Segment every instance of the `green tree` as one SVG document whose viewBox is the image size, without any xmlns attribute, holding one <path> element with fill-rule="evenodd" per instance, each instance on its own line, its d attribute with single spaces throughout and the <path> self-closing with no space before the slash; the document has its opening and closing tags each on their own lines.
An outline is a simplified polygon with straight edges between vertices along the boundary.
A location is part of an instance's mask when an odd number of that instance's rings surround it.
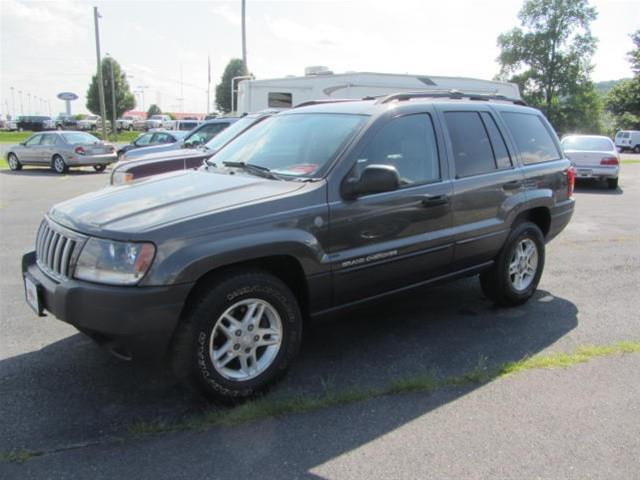
<svg viewBox="0 0 640 480">
<path fill-rule="evenodd" d="M 541 109 L 557 130 L 562 131 L 564 111 L 580 107 L 583 115 L 599 115 L 598 102 L 593 102 L 591 91 L 595 89 L 589 78 L 592 69 L 591 60 L 597 41 L 590 33 L 590 24 L 597 16 L 596 10 L 588 4 L 588 0 L 526 0 L 518 15 L 521 25 L 498 37 L 498 45 L 501 50 L 498 60 L 501 66 L 499 78 L 509 80 L 519 84 L 524 99 L 533 106 Z M 578 103 L 581 98 L 589 101 L 584 106 Z"/>
<path fill-rule="evenodd" d="M 158 105 L 154 104 L 152 104 L 147 111 L 147 118 L 149 118 L 154 115 L 157 115 L 162 113 L 162 111 Z"/>
<path fill-rule="evenodd" d="M 229 113 L 232 109 L 231 92 L 231 80 L 235 77 L 246 75 L 248 74 L 242 59 L 231 59 L 225 69 L 220 82 L 216 87 L 216 104 L 219 110 L 225 113 Z"/>
<path fill-rule="evenodd" d="M 631 35 L 635 47 L 632 51 L 628 52 L 628 57 L 635 75 L 632 79 L 626 80 L 619 83 L 610 90 L 605 101 L 607 111 L 613 115 L 615 129 L 640 129 L 640 29 Z"/>
<path fill-rule="evenodd" d="M 113 69 L 113 77 L 115 88 L 116 118 L 119 118 L 125 112 L 133 109 L 136 105 L 135 98 L 130 89 L 125 73 L 115 59 L 107 57 L 102 60 L 101 65 L 102 75 L 104 86 L 105 103 L 107 120 L 113 119 L 113 110 L 111 72 L 111 66 Z M 87 101 L 86 106 L 89 111 L 97 115 L 101 115 L 100 108 L 99 90 L 97 73 L 92 78 L 87 94 Z"/>
</svg>

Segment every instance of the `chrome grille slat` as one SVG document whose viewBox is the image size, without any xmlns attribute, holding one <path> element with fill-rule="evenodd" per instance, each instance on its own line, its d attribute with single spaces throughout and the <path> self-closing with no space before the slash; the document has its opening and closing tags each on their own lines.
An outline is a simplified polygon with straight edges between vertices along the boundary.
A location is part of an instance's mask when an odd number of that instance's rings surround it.
<svg viewBox="0 0 640 480">
<path fill-rule="evenodd" d="M 76 259 L 80 249 L 84 243 L 86 237 L 54 223 L 45 217 L 38 230 L 35 243 L 37 264 L 44 273 L 57 280 L 68 279 L 72 271 L 72 264 Z"/>
</svg>

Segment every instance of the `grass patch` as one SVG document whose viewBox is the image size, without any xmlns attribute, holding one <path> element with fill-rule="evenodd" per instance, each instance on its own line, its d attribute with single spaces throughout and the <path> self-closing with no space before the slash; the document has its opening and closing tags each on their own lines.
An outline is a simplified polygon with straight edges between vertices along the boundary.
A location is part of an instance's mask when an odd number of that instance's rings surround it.
<svg viewBox="0 0 640 480">
<path fill-rule="evenodd" d="M 625 159 L 621 160 L 621 163 L 626 164 L 640 164 L 640 159 Z"/>
<path fill-rule="evenodd" d="M 628 353 L 640 353 L 640 342 L 620 342 L 612 345 L 598 346 L 583 346 L 570 353 L 554 353 L 529 357 L 516 362 L 510 362 L 489 368 L 487 357 L 481 357 L 476 367 L 462 375 L 439 378 L 432 371 L 422 374 L 398 379 L 386 386 L 370 389 L 356 388 L 344 391 L 334 391 L 331 383 L 321 379 L 325 392 L 318 395 L 276 399 L 264 397 L 249 401 L 233 408 L 216 410 L 175 423 L 160 421 L 136 423 L 129 428 L 130 435 L 138 437 L 169 432 L 201 430 L 217 426 L 231 426 L 249 423 L 269 418 L 275 418 L 290 414 L 314 412 L 325 408 L 351 404 L 384 396 L 417 392 L 432 392 L 451 387 L 460 387 L 486 383 L 496 378 L 536 369 L 565 368 L 597 358 Z"/>
<path fill-rule="evenodd" d="M 43 452 L 38 452 L 22 449 L 18 450 L 14 450 L 6 453 L 0 452 L 0 463 L 16 463 L 21 464 L 35 457 L 39 456 L 43 454 Z"/>
<path fill-rule="evenodd" d="M 0 132 L 0 143 L 7 144 L 16 144 L 24 141 L 31 136 L 35 132 L 29 131 L 24 131 L 22 132 Z M 138 137 L 142 132 L 134 131 L 124 131 L 118 133 L 116 137 L 108 133 L 107 134 L 107 140 L 110 141 L 130 143 Z M 102 138 L 101 132 L 88 132 L 97 137 Z"/>
<path fill-rule="evenodd" d="M 2 157 L 0 157 L 0 170 L 10 169 L 7 161 L 6 158 Z"/>
</svg>

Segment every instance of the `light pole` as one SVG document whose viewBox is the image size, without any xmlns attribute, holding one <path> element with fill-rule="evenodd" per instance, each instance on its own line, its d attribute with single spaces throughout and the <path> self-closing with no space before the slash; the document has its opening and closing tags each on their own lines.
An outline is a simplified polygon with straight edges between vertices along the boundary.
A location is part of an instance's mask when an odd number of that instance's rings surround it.
<svg viewBox="0 0 640 480">
<path fill-rule="evenodd" d="M 23 102 L 22 91 L 20 90 L 18 91 L 20 103 L 20 108 L 21 116 L 24 115 Z"/>
<path fill-rule="evenodd" d="M 109 59 L 110 71 L 111 89 L 112 103 L 112 131 L 117 139 L 116 118 L 116 101 L 115 86 L 113 68 L 113 58 L 107 52 L 106 55 Z"/>
<path fill-rule="evenodd" d="M 99 96 L 102 125 L 102 131 L 103 139 L 106 139 L 106 109 L 104 91 L 104 85 L 102 75 L 101 61 L 100 52 L 99 23 L 98 19 L 101 18 L 97 7 L 94 7 L 94 19 L 95 35 L 96 45 L 97 67 L 97 71 L 99 91 Z"/>
<path fill-rule="evenodd" d="M 28 103 L 28 108 L 27 112 L 29 116 L 30 115 L 32 114 L 31 101 L 31 95 L 28 91 L 27 93 Z"/>
<path fill-rule="evenodd" d="M 12 119 L 15 119 L 16 115 L 15 93 L 15 90 L 13 86 L 10 87 L 11 92 L 12 102 Z"/>
<path fill-rule="evenodd" d="M 246 4 L 245 0 L 242 0 L 241 5 L 241 19 L 242 41 L 242 59 L 247 73 L 249 73 L 247 62 L 246 45 L 246 14 L 245 16 L 246 10 Z"/>
</svg>

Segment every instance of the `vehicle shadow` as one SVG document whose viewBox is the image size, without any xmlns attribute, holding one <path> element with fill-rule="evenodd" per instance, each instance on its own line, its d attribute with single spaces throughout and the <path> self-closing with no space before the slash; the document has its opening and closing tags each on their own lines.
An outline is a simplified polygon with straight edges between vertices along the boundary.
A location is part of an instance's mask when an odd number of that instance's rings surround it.
<svg viewBox="0 0 640 480">
<path fill-rule="evenodd" d="M 285 379 L 267 395 L 272 400 L 326 393 L 327 386 L 335 392 L 351 389 L 365 390 L 389 385 L 399 380 L 429 373 L 442 377 L 463 375 L 483 366 L 489 371 L 505 362 L 521 360 L 550 346 L 577 326 L 577 307 L 570 301 L 540 290 L 526 305 L 509 309 L 495 309 L 482 295 L 476 279 L 466 279 L 454 283 L 410 292 L 315 323 L 308 327 L 302 352 Z M 208 405 L 200 396 L 181 387 L 157 365 L 142 365 L 117 361 L 101 351 L 82 335 L 74 335 L 35 351 L 0 361 L 0 396 L 3 400 L 0 431 L 0 452 L 23 448 L 31 450 L 48 449 L 115 436 L 127 436 L 128 428 L 135 421 L 172 421 L 218 408 Z M 307 447 L 288 472 L 289 477 L 306 476 L 311 468 L 367 443 L 471 391 L 479 385 L 469 385 L 432 395 L 417 409 L 381 411 L 367 422 L 366 428 L 349 429 L 349 434 L 327 439 L 322 449 L 314 448 L 315 437 L 309 436 Z M 194 456 L 192 448 L 219 449 L 220 436 L 234 436 L 233 429 L 213 429 L 199 436 L 198 445 L 174 451 L 167 457 L 159 447 L 143 453 L 159 465 L 185 465 L 179 455 Z M 289 434 L 286 418 L 270 421 L 269 442 L 260 449 L 276 448 Z M 249 473 L 241 469 L 251 467 L 251 458 L 245 461 L 216 464 L 216 473 L 227 478 L 226 467 L 238 474 Z M 214 465 L 220 459 L 214 454 L 205 454 Z"/>
<path fill-rule="evenodd" d="M 625 191 L 619 186 L 615 189 L 609 189 L 606 181 L 602 181 L 593 179 L 577 179 L 575 186 L 575 192 L 578 193 L 592 194 L 611 195 L 622 195 Z"/>
</svg>

